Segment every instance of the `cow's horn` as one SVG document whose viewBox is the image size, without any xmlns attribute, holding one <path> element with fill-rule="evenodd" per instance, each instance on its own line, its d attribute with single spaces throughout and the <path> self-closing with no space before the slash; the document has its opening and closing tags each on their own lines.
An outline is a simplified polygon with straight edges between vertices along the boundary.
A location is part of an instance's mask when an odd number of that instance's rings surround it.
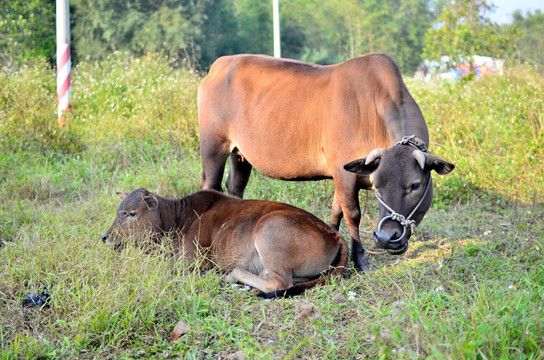
<svg viewBox="0 0 544 360">
<path fill-rule="evenodd" d="M 386 149 L 380 148 L 379 148 L 371 151 L 367 156 L 365 161 L 365 165 L 367 165 L 375 161 L 376 159 L 381 158 L 385 150 Z"/>
<path fill-rule="evenodd" d="M 425 158 L 425 154 L 420 150 L 415 149 L 412 153 L 415 159 L 418 163 L 422 169 L 424 169 L 426 160 Z"/>
</svg>

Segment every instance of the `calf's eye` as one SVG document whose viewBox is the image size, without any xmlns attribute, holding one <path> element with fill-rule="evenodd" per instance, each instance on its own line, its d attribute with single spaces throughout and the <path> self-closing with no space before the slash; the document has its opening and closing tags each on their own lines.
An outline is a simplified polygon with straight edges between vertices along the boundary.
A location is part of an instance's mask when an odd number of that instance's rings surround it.
<svg viewBox="0 0 544 360">
<path fill-rule="evenodd" d="M 131 211 L 133 212 L 129 212 L 128 215 L 131 217 L 135 217 L 137 214 L 137 212 L 135 211 Z"/>
</svg>

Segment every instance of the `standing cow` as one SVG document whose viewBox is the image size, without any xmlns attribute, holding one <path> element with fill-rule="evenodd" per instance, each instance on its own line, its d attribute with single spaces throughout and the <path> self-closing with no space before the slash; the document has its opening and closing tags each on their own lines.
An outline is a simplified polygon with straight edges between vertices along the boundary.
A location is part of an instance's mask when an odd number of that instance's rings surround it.
<svg viewBox="0 0 544 360">
<path fill-rule="evenodd" d="M 427 152 L 429 141 L 427 125 L 419 108 L 405 86 L 399 68 L 389 56 L 382 54 L 369 54 L 333 66 L 322 66 L 303 62 L 260 55 L 239 55 L 222 57 L 215 62 L 200 86 L 198 97 L 201 154 L 203 169 L 201 188 L 220 190 L 226 160 L 230 155 L 230 169 L 226 184 L 229 194 L 242 197 L 253 166 L 268 177 L 287 180 L 312 180 L 332 178 L 335 185 L 331 223 L 337 230 L 344 215 L 352 240 L 352 258 L 356 268 L 367 269 L 369 264 L 360 241 L 358 228 L 361 216 L 358 198 L 358 190 L 375 188 L 380 208 L 379 224 L 374 234 L 376 244 L 394 254 L 402 254 L 407 250 L 409 237 L 432 203 L 432 188 L 431 169 L 445 175 L 453 170 L 454 165 Z"/>
</svg>

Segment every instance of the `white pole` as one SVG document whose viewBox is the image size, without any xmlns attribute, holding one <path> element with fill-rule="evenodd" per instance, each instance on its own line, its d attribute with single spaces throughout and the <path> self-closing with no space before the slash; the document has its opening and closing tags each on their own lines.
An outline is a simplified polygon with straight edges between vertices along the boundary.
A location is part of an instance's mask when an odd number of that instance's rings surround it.
<svg viewBox="0 0 544 360">
<path fill-rule="evenodd" d="M 57 50 L 57 86 L 58 108 L 58 124 L 61 128 L 64 124 L 64 120 L 63 113 L 69 110 L 70 106 L 71 90 L 71 63 L 70 40 L 69 2 L 69 0 L 56 0 L 56 28 Z"/>
<path fill-rule="evenodd" d="M 279 0 L 273 0 L 273 17 L 274 39 L 274 56 L 279 58 L 280 57 L 281 57 L 280 34 L 280 28 L 279 7 Z"/>
</svg>

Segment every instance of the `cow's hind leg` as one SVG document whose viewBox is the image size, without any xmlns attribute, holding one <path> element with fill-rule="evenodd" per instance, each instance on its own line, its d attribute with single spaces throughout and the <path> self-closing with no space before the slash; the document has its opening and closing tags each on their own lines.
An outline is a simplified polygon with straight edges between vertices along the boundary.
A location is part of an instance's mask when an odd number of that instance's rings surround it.
<svg viewBox="0 0 544 360">
<path fill-rule="evenodd" d="M 214 139 L 208 140 L 201 138 L 200 146 L 201 150 L 201 157 L 203 170 L 200 185 L 202 189 L 211 189 L 219 191 L 222 191 L 221 184 L 226 161 L 228 157 L 229 151 L 227 144 L 218 142 Z"/>
<path fill-rule="evenodd" d="M 230 153 L 229 164 L 230 170 L 227 179 L 226 184 L 229 194 L 237 197 L 242 198 L 243 196 L 244 190 L 249 180 L 250 174 L 251 174 L 252 166 L 245 158 L 235 153 Z"/>
</svg>

